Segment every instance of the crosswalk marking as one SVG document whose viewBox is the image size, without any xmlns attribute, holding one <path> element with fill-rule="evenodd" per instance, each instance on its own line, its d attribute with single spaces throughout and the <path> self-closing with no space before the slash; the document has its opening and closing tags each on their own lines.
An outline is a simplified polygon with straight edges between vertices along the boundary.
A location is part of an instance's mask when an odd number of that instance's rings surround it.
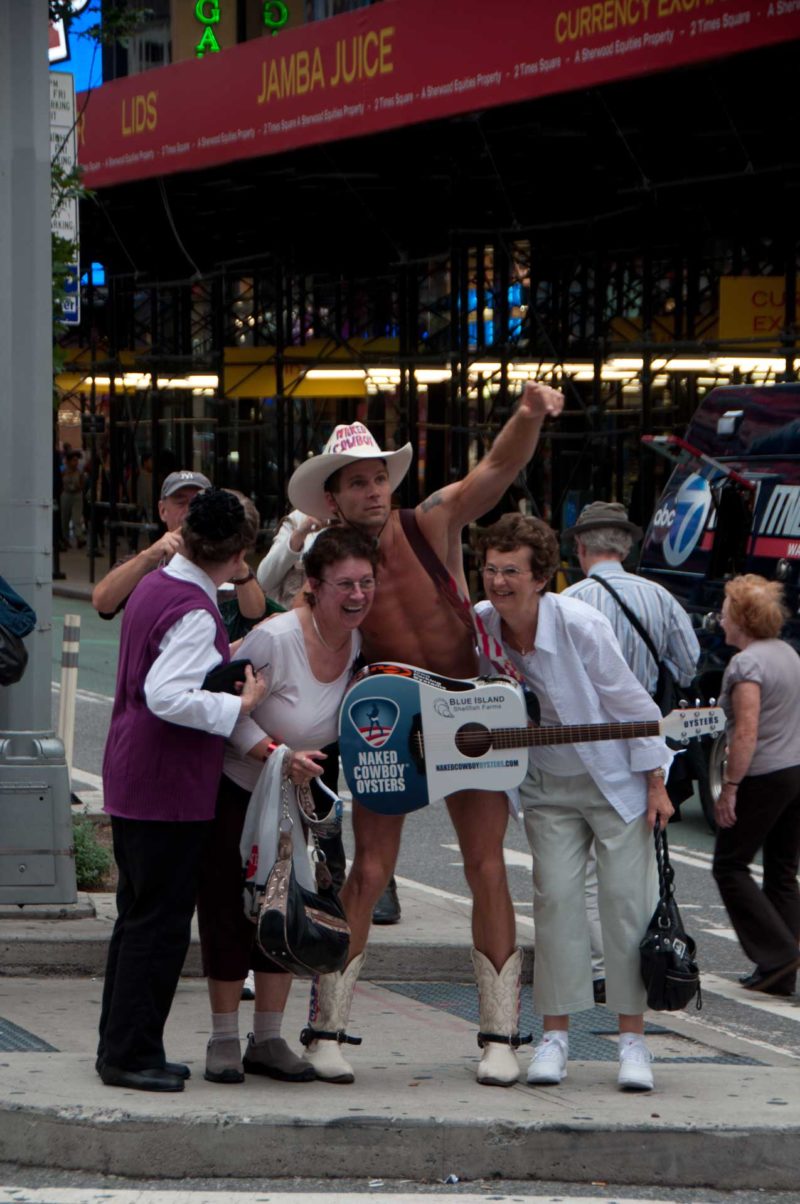
<svg viewBox="0 0 800 1204">
<path fill-rule="evenodd" d="M 76 698 L 80 700 L 111 705 L 114 700 L 113 695 L 107 695 L 80 688 L 76 690 Z M 54 694 L 60 694 L 60 683 L 51 682 L 51 689 Z"/>
<path fill-rule="evenodd" d="M 451 891 L 443 891 L 440 886 L 430 886 L 426 883 L 418 883 L 417 878 L 401 878 L 395 874 L 395 881 L 401 886 L 410 886 L 412 890 L 424 891 L 425 895 L 433 895 L 437 898 L 446 899 L 454 903 L 464 903 L 467 908 L 472 908 L 472 898 L 468 899 L 463 895 L 456 895 Z M 520 915 L 514 911 L 518 923 L 525 928 L 530 928 L 533 932 L 534 922 L 529 915 Z M 442 845 L 445 849 L 450 848 L 457 849 L 459 845 Z"/>
</svg>

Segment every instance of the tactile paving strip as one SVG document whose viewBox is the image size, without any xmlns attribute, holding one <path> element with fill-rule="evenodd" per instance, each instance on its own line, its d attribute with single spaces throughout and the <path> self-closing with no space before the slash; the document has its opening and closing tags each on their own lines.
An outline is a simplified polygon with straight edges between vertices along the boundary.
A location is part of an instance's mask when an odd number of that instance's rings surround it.
<svg viewBox="0 0 800 1204">
<path fill-rule="evenodd" d="M 0 1052 L 58 1052 L 56 1048 L 10 1021 L 0 1018 Z"/>
<path fill-rule="evenodd" d="M 589 1011 L 575 1014 L 570 1018 L 570 1056 L 577 1060 L 614 1062 L 618 1058 L 616 1016 L 606 1008 L 598 1006 Z M 473 984 L 418 982 L 381 982 L 382 987 L 429 1006 L 438 1008 L 478 1026 L 479 1020 L 477 990 Z M 654 1061 L 704 1063 L 723 1065 L 761 1065 L 765 1064 L 753 1058 L 711 1050 L 702 1043 L 672 1032 L 668 1026 L 646 1022 L 645 1035 L 654 1038 Z M 525 1035 L 532 1032 L 534 1045 L 542 1036 L 541 1018 L 533 1014 L 530 989 L 523 989 L 519 1031 Z M 663 1042 L 658 1039 L 674 1036 L 677 1050 L 664 1055 L 658 1048 Z"/>
</svg>

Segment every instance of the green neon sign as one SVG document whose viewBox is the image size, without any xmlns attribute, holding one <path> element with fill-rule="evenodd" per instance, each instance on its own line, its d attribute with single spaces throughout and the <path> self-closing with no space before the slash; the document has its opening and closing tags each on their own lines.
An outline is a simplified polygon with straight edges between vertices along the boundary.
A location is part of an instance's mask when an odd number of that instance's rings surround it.
<svg viewBox="0 0 800 1204">
<path fill-rule="evenodd" d="M 204 26 L 203 32 L 195 48 L 195 55 L 201 59 L 207 53 L 217 53 L 221 48 L 214 27 L 219 24 L 221 18 L 220 9 L 220 0 L 195 0 L 195 16 L 198 22 Z M 284 0 L 264 0 L 262 11 L 262 23 L 272 36 L 285 27 L 289 20 L 289 9 Z"/>
<path fill-rule="evenodd" d="M 202 58 L 207 52 L 219 52 L 220 46 L 213 28 L 220 20 L 220 7 L 219 0 L 196 0 L 195 7 L 195 16 L 198 21 L 205 26 L 201 37 L 195 49 L 196 56 Z"/>
<path fill-rule="evenodd" d="M 270 30 L 271 35 L 274 36 L 280 29 L 284 28 L 289 19 L 289 10 L 284 0 L 265 0 L 262 12 L 262 21 L 265 27 Z"/>
</svg>

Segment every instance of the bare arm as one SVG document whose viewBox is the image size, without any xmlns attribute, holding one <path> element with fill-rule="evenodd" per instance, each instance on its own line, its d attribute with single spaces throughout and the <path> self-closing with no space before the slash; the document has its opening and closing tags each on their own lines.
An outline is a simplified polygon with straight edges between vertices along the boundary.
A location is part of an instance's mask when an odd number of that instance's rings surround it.
<svg viewBox="0 0 800 1204">
<path fill-rule="evenodd" d="M 658 772 L 648 771 L 647 776 L 647 801 L 646 822 L 652 830 L 655 826 L 657 818 L 660 826 L 664 828 L 675 811 L 667 792 L 664 780 Z"/>
<path fill-rule="evenodd" d="M 559 415 L 563 407 L 563 394 L 544 384 L 528 382 L 515 412 L 499 433 L 489 452 L 463 481 L 448 486 L 432 495 L 417 508 L 417 519 L 427 538 L 436 544 L 447 534 L 459 532 L 464 525 L 475 520 L 496 504 L 520 471 L 531 459 L 537 446 L 542 425 L 546 417 Z"/>
<path fill-rule="evenodd" d="M 735 727 L 732 741 L 728 747 L 725 781 L 714 809 L 717 825 L 724 828 L 733 826 L 736 821 L 737 786 L 748 772 L 757 743 L 761 690 L 758 683 L 742 681 L 734 685 L 731 692 L 731 699 L 734 712 Z"/>
<path fill-rule="evenodd" d="M 164 557 L 169 558 L 183 548 L 182 538 L 179 531 L 166 533 L 161 539 L 135 556 L 114 568 L 95 586 L 92 596 L 92 605 L 101 615 L 112 616 L 126 600 L 137 584 L 151 571 L 156 568 Z"/>
<path fill-rule="evenodd" d="M 250 620 L 258 620 L 264 616 L 266 609 L 266 599 L 263 591 L 258 583 L 257 579 L 253 576 L 242 582 L 233 582 L 236 590 L 236 598 L 239 610 L 243 617 Z"/>
</svg>

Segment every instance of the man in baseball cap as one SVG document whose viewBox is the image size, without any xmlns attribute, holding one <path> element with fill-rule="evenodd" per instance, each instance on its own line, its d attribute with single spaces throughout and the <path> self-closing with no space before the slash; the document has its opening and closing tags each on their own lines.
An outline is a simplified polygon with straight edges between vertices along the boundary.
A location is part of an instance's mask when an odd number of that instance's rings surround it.
<svg viewBox="0 0 800 1204">
<path fill-rule="evenodd" d="M 200 492 L 211 487 L 209 479 L 201 473 L 189 470 L 179 470 L 168 475 L 165 479 L 160 493 L 159 516 L 167 529 L 166 533 L 157 541 L 137 554 L 124 558 L 95 586 L 91 602 L 102 618 L 111 619 L 121 610 L 133 589 L 149 572 L 168 562 L 174 554 L 183 548 L 180 530 L 192 499 Z"/>
<path fill-rule="evenodd" d="M 337 426 L 323 453 L 301 464 L 290 479 L 288 491 L 292 505 L 308 515 L 329 515 L 377 540 L 380 556 L 372 608 L 360 627 L 365 661 L 397 661 L 448 677 L 473 677 L 478 672 L 474 631 L 417 556 L 425 544 L 426 563 L 438 560 L 442 575 L 468 597 L 462 555 L 462 529 L 494 507 L 535 452 L 544 419 L 561 413 L 563 394 L 547 386 L 529 381 L 512 417 L 495 439 L 491 449 L 465 479 L 435 492 L 412 511 L 391 510 L 392 494 L 411 467 L 412 446 L 386 451 L 361 422 Z M 508 819 L 508 799 L 504 792 L 463 790 L 446 799 L 463 857 L 465 872 L 473 897 L 473 961 L 479 986 L 482 1057 L 477 1081 L 502 1086 L 516 1082 L 521 951 L 516 948 L 514 914 L 506 879 L 502 845 Z M 393 872 L 399 849 L 404 815 L 378 815 L 353 798 L 355 857 L 341 896 L 351 929 L 350 961 L 343 972 L 321 976 L 313 992 L 309 1023 L 302 1038 L 319 1079 L 336 1082 L 353 1082 L 353 1069 L 342 1054 L 353 992 L 361 968 L 373 908 Z M 322 583 L 322 589 L 352 586 L 351 599 L 342 594 L 341 605 L 356 604 L 360 582 Z"/>
<path fill-rule="evenodd" d="M 212 487 L 209 479 L 201 473 L 189 470 L 180 470 L 170 473 L 164 480 L 160 494 L 160 499 L 164 500 L 172 496 L 180 490 L 186 488 L 201 491 Z M 192 492 L 190 499 L 196 495 Z"/>
</svg>

